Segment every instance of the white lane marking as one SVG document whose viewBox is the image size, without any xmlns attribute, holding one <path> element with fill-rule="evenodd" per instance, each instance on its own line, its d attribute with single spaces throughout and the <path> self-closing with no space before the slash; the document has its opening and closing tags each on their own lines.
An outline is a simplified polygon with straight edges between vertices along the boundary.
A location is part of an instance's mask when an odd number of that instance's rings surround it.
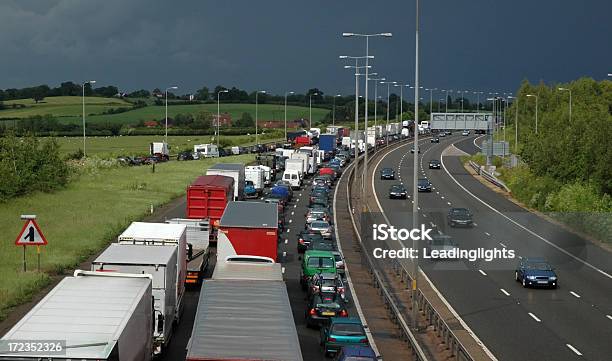
<svg viewBox="0 0 612 361">
<path fill-rule="evenodd" d="M 481 136 L 474 138 L 473 143 L 475 146 L 476 147 L 480 149 L 482 149 L 481 147 L 477 145 L 476 140 L 482 138 L 480 137 L 484 137 L 486 135 L 481 135 Z"/>
<path fill-rule="evenodd" d="M 287 244 L 288 244 L 288 239 L 285 239 L 284 243 Z"/>
<path fill-rule="evenodd" d="M 291 215 L 294 215 L 295 212 L 293 211 L 292 210 Z"/>
<path fill-rule="evenodd" d="M 425 218 L 427 217 L 427 216 L 424 212 L 422 216 Z M 420 208 L 419 207 L 419 209 L 420 209 Z"/>
<path fill-rule="evenodd" d="M 487 232 L 483 232 L 485 233 L 485 235 L 489 236 L 491 235 Z"/>
<path fill-rule="evenodd" d="M 287 253 L 285 250 L 283 253 L 283 258 L 286 257 Z"/>
<path fill-rule="evenodd" d="M 612 320 L 612 315 L 606 315 L 607 318 L 611 320 Z"/>
<path fill-rule="evenodd" d="M 447 202 L 447 203 L 450 207 L 451 203 L 451 202 Z"/>
<path fill-rule="evenodd" d="M 360 303 L 351 278 L 349 270 L 349 266 L 345 261 L 345 276 L 350 289 L 352 293 L 352 299 L 355 307 L 357 311 L 359 317 L 363 325 L 367 325 L 367 320 L 366 320 L 360 305 Z M 336 183 L 333 200 L 333 206 L 334 212 L 333 216 L 335 225 L 339 224 L 338 223 L 336 218 L 337 210 L 336 203 L 337 205 L 337 193 L 338 195 L 337 187 L 341 182 L 342 178 L 344 174 L 348 173 L 348 168 L 341 176 L 339 181 Z M 373 337 L 369 329 L 366 332 L 370 346 L 371 346 L 377 356 L 381 355 L 380 354 Z M 336 240 L 336 244 L 339 252 L 343 255 L 342 247 L 337 227 L 334 227 L 334 229 Z M 374 177 L 372 177 L 372 182 L 374 181 Z M 378 165 L 374 169 L 378 169 Z"/>
<path fill-rule="evenodd" d="M 577 298 L 581 298 L 582 297 L 578 294 L 572 291 L 570 291 L 570 294 L 574 295 L 573 296 Z"/>
<path fill-rule="evenodd" d="M 297 204 L 295 204 L 294 207 L 295 209 L 297 206 Z"/>
<path fill-rule="evenodd" d="M 445 199 L 445 197 L 443 196 L 441 196 L 441 199 Z"/>
<path fill-rule="evenodd" d="M 504 248 L 507 248 L 507 246 L 503 243 L 500 242 L 499 244 Z"/>
<path fill-rule="evenodd" d="M 295 201 L 298 202 L 300 201 L 300 198 L 299 198 Z"/>
<path fill-rule="evenodd" d="M 456 178 L 452 176 L 446 167 L 444 161 L 444 157 L 442 157 L 441 163 L 445 171 L 450 178 L 461 188 L 467 193 L 487 207 L 509 221 L 537 238 L 538 238 L 564 254 L 578 261 L 610 279 L 612 279 L 612 275 L 587 262 L 581 258 L 576 256 L 550 241 L 528 228 L 519 223 L 513 219 L 507 216 L 475 195 L 462 185 L 458 182 Z"/>
<path fill-rule="evenodd" d="M 290 233 L 290 229 L 288 228 L 286 232 L 289 233 Z"/>
<path fill-rule="evenodd" d="M 430 222 L 430 224 L 432 228 L 436 226 L 435 225 L 433 222 Z"/>
<path fill-rule="evenodd" d="M 478 224 L 477 223 L 473 223 L 474 226 L 478 226 Z"/>
<path fill-rule="evenodd" d="M 284 275 L 285 272 L 285 267 L 282 267 L 281 270 Z"/>
<path fill-rule="evenodd" d="M 435 191 L 437 192 L 435 193 L 439 195 L 439 191 Z"/>
<path fill-rule="evenodd" d="M 535 321 L 540 322 L 542 321 L 538 318 L 538 317 L 533 314 L 534 313 L 529 312 L 528 315 L 532 317 Z"/>
<path fill-rule="evenodd" d="M 461 317 L 459 315 L 442 294 L 435 286 L 423 270 L 419 267 L 419 274 L 423 276 L 423 277 L 447 308 L 482 349 L 492 361 L 499 361 L 493 354 Z M 378 197 L 374 181 L 376 177 L 372 177 L 371 184 L 374 195 L 374 198 L 379 209 L 387 224 L 391 224 L 383 209 Z M 378 161 L 374 169 L 378 169 L 379 165 L 386 156 L 403 147 L 411 144 L 410 142 L 389 152 Z M 398 242 L 403 248 L 407 248 L 400 239 Z M 442 234 L 442 232 L 438 230 L 438 234 Z"/>
<path fill-rule="evenodd" d="M 289 223 L 292 223 L 292 219 L 291 220 L 290 218 Z"/>
<path fill-rule="evenodd" d="M 565 345 L 577 355 L 580 356 L 582 356 L 582 353 L 580 351 L 570 344 L 567 344 Z"/>
<path fill-rule="evenodd" d="M 509 294 L 505 289 L 500 289 L 502 293 L 503 293 L 507 296 L 510 296 L 510 292 Z"/>
<path fill-rule="evenodd" d="M 487 276 L 487 272 L 486 274 L 483 270 L 479 269 L 479 271 L 483 276 Z"/>
</svg>

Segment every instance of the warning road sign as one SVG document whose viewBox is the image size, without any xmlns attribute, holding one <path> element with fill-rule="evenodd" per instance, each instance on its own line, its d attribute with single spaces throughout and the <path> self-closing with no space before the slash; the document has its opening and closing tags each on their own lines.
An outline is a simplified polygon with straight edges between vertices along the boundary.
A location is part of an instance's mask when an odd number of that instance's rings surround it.
<svg viewBox="0 0 612 361">
<path fill-rule="evenodd" d="M 34 219 L 28 219 L 24 225 L 20 233 L 15 242 L 15 244 L 20 246 L 35 245 L 39 246 L 42 245 L 47 245 L 47 241 L 40 229 L 38 225 Z"/>
</svg>

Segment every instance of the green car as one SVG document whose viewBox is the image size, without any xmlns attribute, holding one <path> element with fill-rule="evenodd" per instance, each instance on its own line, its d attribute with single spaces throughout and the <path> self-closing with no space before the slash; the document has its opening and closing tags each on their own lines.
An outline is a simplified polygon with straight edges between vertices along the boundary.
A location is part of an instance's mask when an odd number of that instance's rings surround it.
<svg viewBox="0 0 612 361">
<path fill-rule="evenodd" d="M 303 289 L 306 289 L 309 278 L 316 274 L 324 272 L 327 273 L 336 273 L 337 271 L 334 255 L 329 251 L 309 250 L 304 253 L 301 272 L 300 283 Z"/>
<path fill-rule="evenodd" d="M 338 352 L 343 346 L 360 345 L 368 345 L 369 342 L 365 332 L 365 329 L 358 318 L 352 317 L 332 317 L 327 325 L 321 329 L 320 343 L 326 356 Z"/>
</svg>

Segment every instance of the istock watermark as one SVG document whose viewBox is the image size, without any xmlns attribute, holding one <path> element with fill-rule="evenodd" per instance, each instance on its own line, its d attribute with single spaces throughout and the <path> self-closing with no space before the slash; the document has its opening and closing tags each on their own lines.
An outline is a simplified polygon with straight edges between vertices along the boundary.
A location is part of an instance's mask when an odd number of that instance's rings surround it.
<svg viewBox="0 0 612 361">
<path fill-rule="evenodd" d="M 403 241 L 410 240 L 432 241 L 433 240 L 430 234 L 433 230 L 433 229 L 425 227 L 425 225 L 421 223 L 421 228 L 408 229 L 404 228 L 397 228 L 392 225 L 382 224 L 372 224 L 373 236 L 373 240 L 385 241 L 390 239 Z"/>
</svg>

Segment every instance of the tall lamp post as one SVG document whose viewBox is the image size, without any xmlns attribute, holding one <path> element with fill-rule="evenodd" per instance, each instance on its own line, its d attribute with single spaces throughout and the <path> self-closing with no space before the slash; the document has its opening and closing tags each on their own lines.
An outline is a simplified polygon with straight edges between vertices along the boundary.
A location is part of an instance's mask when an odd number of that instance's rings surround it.
<svg viewBox="0 0 612 361">
<path fill-rule="evenodd" d="M 333 97 L 333 101 L 332 118 L 332 125 L 335 126 L 335 117 L 336 99 L 337 97 L 341 97 L 343 95 L 339 94 L 337 94 Z"/>
<path fill-rule="evenodd" d="M 534 97 L 536 102 L 535 107 L 535 132 L 537 135 L 538 131 L 538 95 L 532 94 L 528 94 L 525 96 L 530 97 Z"/>
<path fill-rule="evenodd" d="M 83 92 L 82 99 L 82 113 L 83 133 L 83 157 L 87 156 L 86 155 L 86 131 L 85 110 L 85 85 L 88 84 L 94 84 L 97 82 L 94 80 L 89 80 L 91 81 L 87 81 L 82 84 L 82 94 Z"/>
<path fill-rule="evenodd" d="M 172 86 L 165 89 L 165 134 L 164 141 L 167 145 L 168 141 L 168 94 L 168 90 L 175 90 L 179 88 L 176 86 Z"/>
<path fill-rule="evenodd" d="M 285 100 L 284 107 L 284 132 L 285 138 L 284 140 L 286 143 L 287 139 L 287 98 L 289 94 L 294 94 L 294 91 L 288 91 L 290 92 L 286 92 L 284 96 Z"/>
<path fill-rule="evenodd" d="M 518 109 L 519 101 L 519 97 L 517 96 L 511 96 L 511 95 L 507 97 L 510 99 L 516 99 L 515 110 L 515 125 L 514 123 L 515 129 L 515 153 L 519 154 L 518 153 L 518 115 L 519 107 Z"/>
<path fill-rule="evenodd" d="M 419 40 L 419 0 L 416 0 L 415 23 L 415 97 L 414 108 L 415 120 L 414 145 L 415 149 L 413 167 L 413 196 L 412 223 L 413 229 L 417 228 L 418 220 L 418 213 L 419 208 L 418 203 L 418 190 L 417 186 L 418 178 L 418 133 L 417 128 L 419 113 Z M 417 283 L 419 276 L 418 256 L 413 259 L 412 300 L 412 326 L 414 330 L 418 329 L 418 309 L 417 294 L 418 290 Z M 419 245 L 416 236 L 413 240 L 412 249 L 419 249 Z"/>
<path fill-rule="evenodd" d="M 440 98 L 438 100 L 438 112 L 442 111 L 441 110 L 441 101 L 444 99 Z"/>
<path fill-rule="evenodd" d="M 429 89 L 425 89 L 425 90 L 430 92 L 430 116 L 431 116 L 433 104 L 433 91 L 438 89 L 436 88 L 431 88 Z"/>
<path fill-rule="evenodd" d="M 220 127 L 220 94 L 223 93 L 227 93 L 230 91 L 226 89 L 218 91 L 217 96 L 217 103 L 218 107 L 217 112 L 217 150 L 219 150 Z"/>
<path fill-rule="evenodd" d="M 359 108 L 358 110 L 359 102 L 359 87 L 358 76 L 366 74 L 360 74 L 358 69 L 365 68 L 371 68 L 371 66 L 359 66 L 344 66 L 345 69 L 355 69 L 355 140 L 354 138 L 355 144 L 355 170 L 357 171 L 359 151 L 358 142 L 359 138 L 358 133 L 358 124 Z M 357 59 L 355 59 L 356 63 L 357 65 Z"/>
<path fill-rule="evenodd" d="M 264 90 L 259 90 L 255 92 L 256 108 L 255 126 L 256 134 L 256 141 L 257 153 L 259 150 L 258 129 L 258 94 L 260 93 L 264 94 L 267 92 Z"/>
<path fill-rule="evenodd" d="M 403 110 L 403 87 L 414 88 L 409 85 L 410 84 L 405 84 L 397 83 L 399 84 L 394 84 L 394 87 L 399 87 L 400 89 L 400 111 L 399 116 L 398 118 L 400 123 L 402 122 Z"/>
<path fill-rule="evenodd" d="M 446 93 L 445 103 L 446 107 L 445 112 L 448 113 L 448 103 L 449 103 L 448 99 L 448 95 L 449 91 L 451 93 L 454 91 L 451 89 L 449 89 L 445 91 Z"/>
<path fill-rule="evenodd" d="M 367 139 L 368 117 L 369 116 L 368 109 L 368 83 L 367 79 L 369 78 L 368 72 L 369 46 L 369 37 L 391 37 L 393 33 L 387 32 L 389 33 L 362 34 L 345 32 L 341 34 L 344 37 L 365 37 L 366 41 L 365 80 L 365 122 L 364 127 L 366 140 L 365 145 L 364 164 L 362 178 L 362 193 L 361 191 L 362 210 L 365 214 L 365 181 L 367 173 L 368 152 Z"/>
<path fill-rule="evenodd" d="M 393 84 L 397 84 L 397 82 L 393 81 L 381 81 L 380 84 L 386 84 L 387 86 L 387 104 L 386 125 L 388 129 L 390 114 L 390 106 L 389 101 L 390 95 L 390 85 Z M 389 134 L 387 130 L 386 139 L 386 144 L 388 147 L 389 139 Z"/>
<path fill-rule="evenodd" d="M 479 91 L 474 92 L 472 93 L 477 95 L 477 104 L 476 113 L 478 113 L 480 109 L 480 95 L 484 93 L 485 92 Z"/>
<path fill-rule="evenodd" d="M 378 82 L 380 81 L 384 81 L 387 79 L 383 77 L 381 78 L 368 78 L 368 81 L 374 81 L 375 92 L 374 115 L 374 123 L 375 131 L 374 133 L 376 134 L 377 119 L 378 97 L 377 92 L 378 86 Z M 377 140 L 375 135 L 374 148 L 375 150 L 377 145 Z M 369 75 L 375 76 L 378 74 L 376 73 L 372 73 Z"/>
<path fill-rule="evenodd" d="M 569 121 L 571 124 L 572 118 L 572 94 L 571 89 L 567 88 L 559 87 L 558 90 L 561 91 L 565 91 L 569 92 Z"/>
<path fill-rule="evenodd" d="M 312 128 L 312 95 L 317 96 L 320 94 L 316 92 L 315 93 L 311 93 L 309 96 L 309 128 Z"/>
</svg>

